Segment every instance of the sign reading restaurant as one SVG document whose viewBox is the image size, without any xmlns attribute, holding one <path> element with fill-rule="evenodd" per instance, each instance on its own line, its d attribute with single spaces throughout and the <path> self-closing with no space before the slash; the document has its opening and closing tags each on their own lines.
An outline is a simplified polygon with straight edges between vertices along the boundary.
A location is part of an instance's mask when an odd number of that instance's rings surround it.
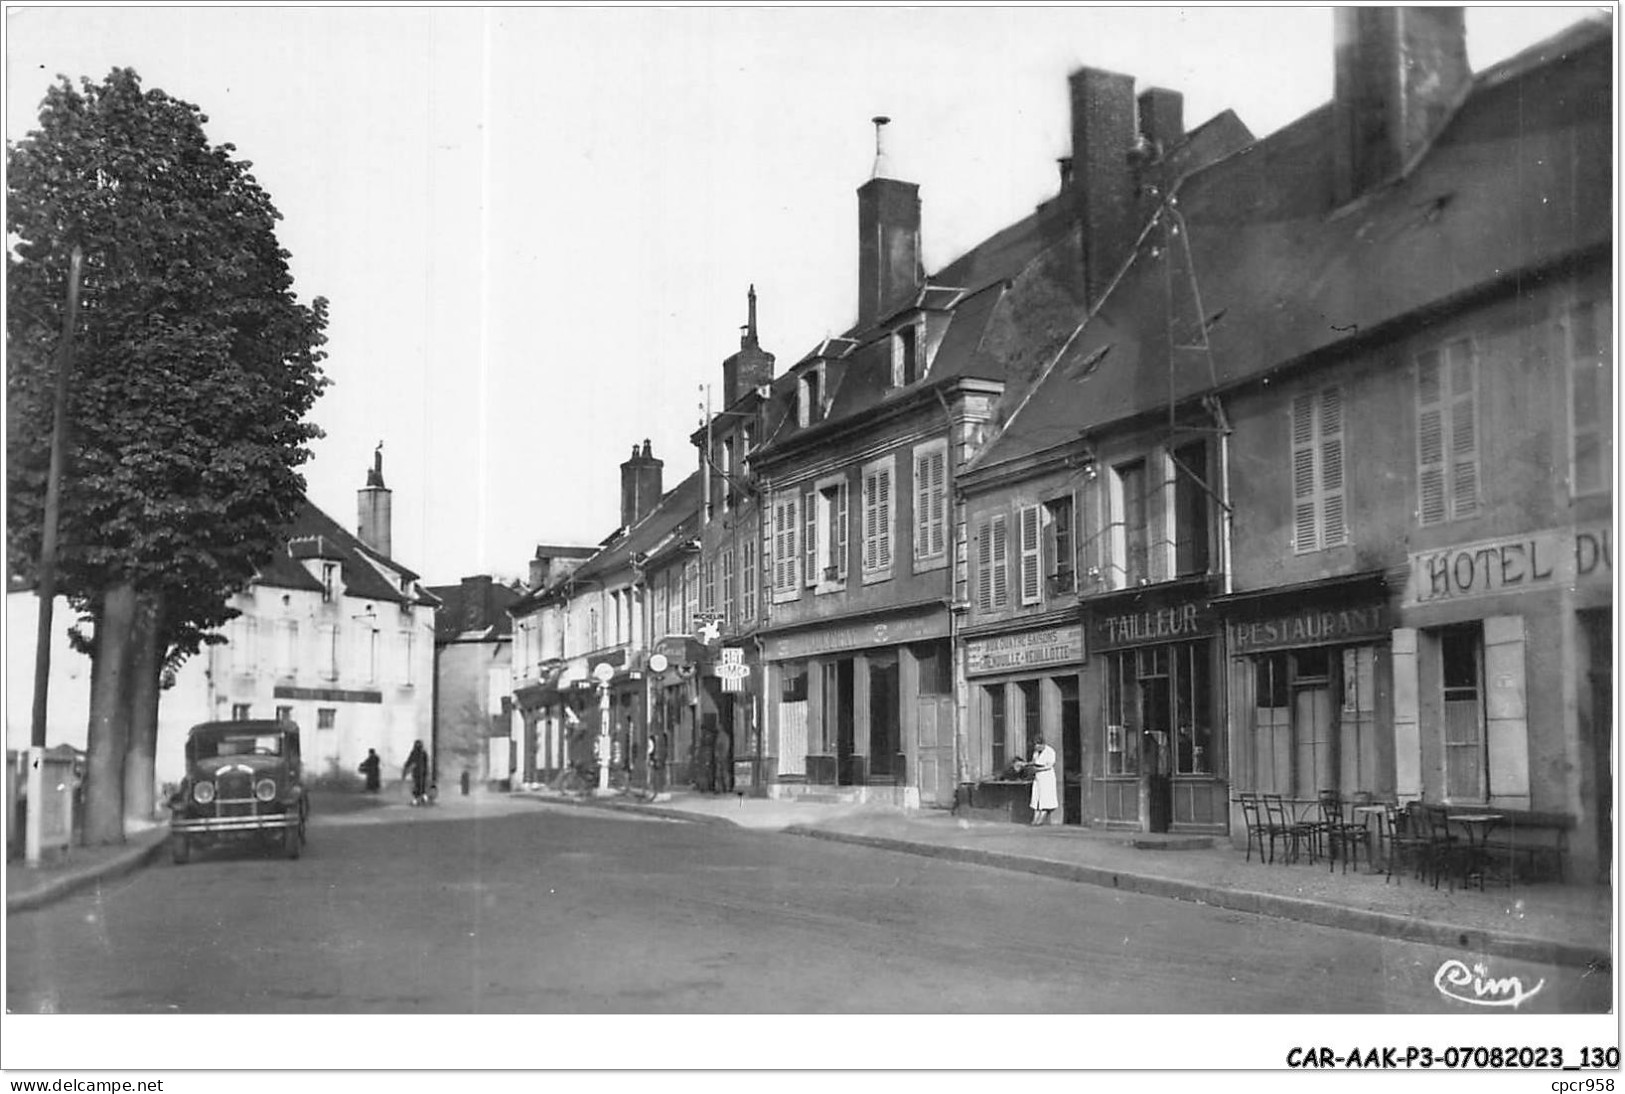
<svg viewBox="0 0 1625 1094">
<path fill-rule="evenodd" d="M 982 675 L 992 673 L 1017 671 L 1061 664 L 1076 664 L 1083 659 L 1083 633 L 1081 624 L 971 640 L 966 641 L 967 662 L 966 675 Z"/>
<path fill-rule="evenodd" d="M 1489 595 L 1556 588 L 1594 582 L 1612 581 L 1611 530 L 1607 523 L 1570 528 L 1546 530 L 1411 554 L 1406 604 L 1411 606 L 1460 600 Z"/>
<path fill-rule="evenodd" d="M 1242 655 L 1268 649 L 1281 649 L 1313 645 L 1328 645 L 1385 640 L 1389 635 L 1389 621 L 1386 604 L 1376 603 L 1361 606 L 1336 609 L 1306 609 L 1257 620 L 1234 621 L 1230 624 L 1231 654 Z"/>
</svg>

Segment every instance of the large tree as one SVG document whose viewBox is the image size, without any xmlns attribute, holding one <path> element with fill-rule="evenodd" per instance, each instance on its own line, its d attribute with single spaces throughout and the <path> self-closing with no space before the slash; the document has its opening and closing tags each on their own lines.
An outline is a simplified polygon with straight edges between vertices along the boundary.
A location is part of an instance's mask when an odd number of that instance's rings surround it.
<svg viewBox="0 0 1625 1094">
<path fill-rule="evenodd" d="M 38 128 L 8 148 L 8 544 L 12 573 L 32 577 L 39 557 L 48 459 L 55 347 L 60 333 L 72 247 L 84 251 L 84 276 L 70 382 L 58 569 L 59 588 L 96 623 L 86 833 L 95 843 L 122 839 L 125 783 L 151 792 L 158 676 L 191 653 L 234 614 L 227 604 L 275 549 L 305 485 L 298 471 L 319 431 L 304 419 L 326 382 L 321 370 L 327 302 L 300 303 L 274 229 L 280 216 L 231 144 L 211 145 L 199 108 L 143 86 L 135 71 L 117 68 L 102 82 L 59 80 L 42 103 Z"/>
</svg>

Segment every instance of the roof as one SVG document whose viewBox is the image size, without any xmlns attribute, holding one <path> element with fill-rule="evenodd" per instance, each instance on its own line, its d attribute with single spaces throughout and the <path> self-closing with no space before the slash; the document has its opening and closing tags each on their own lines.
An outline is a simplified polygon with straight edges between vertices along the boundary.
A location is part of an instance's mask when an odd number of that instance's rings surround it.
<svg viewBox="0 0 1625 1094">
<path fill-rule="evenodd" d="M 1235 155 L 1195 172 L 1177 189 L 1167 223 L 1182 227 L 1188 244 L 1155 249 L 1161 232 L 1153 232 L 1096 313 L 1084 323 L 1022 411 L 971 466 L 984 469 L 1035 455 L 1089 431 L 1204 393 L 1238 386 L 1288 366 L 1316 360 L 1528 274 L 1611 244 L 1611 25 L 1587 21 L 1474 78 L 1473 89 L 1408 175 L 1341 208 L 1333 208 L 1333 117 L 1329 104 Z M 1199 303 L 1212 354 L 1169 348 L 1172 316 L 1174 345 L 1196 342 Z"/>
<path fill-rule="evenodd" d="M 436 643 L 463 641 L 496 641 L 508 638 L 512 633 L 512 619 L 507 610 L 520 599 L 520 592 L 501 582 L 485 576 L 483 580 L 465 581 L 457 585 L 431 586 L 427 590 L 441 601 L 441 609 L 436 616 Z"/>
<path fill-rule="evenodd" d="M 287 550 L 277 552 L 261 567 L 254 583 L 265 586 L 320 591 L 321 584 L 297 559 L 301 557 L 319 557 L 339 562 L 345 595 L 406 604 L 437 604 L 438 600 L 420 589 L 410 592 L 402 588 L 413 589 L 418 575 L 364 544 L 305 497 L 284 532 L 289 544 Z"/>
<path fill-rule="evenodd" d="M 596 578 L 601 579 L 631 564 L 634 556 L 646 556 L 662 547 L 668 542 L 686 532 L 690 536 L 698 534 L 702 481 L 701 473 L 697 469 L 671 491 L 667 492 L 647 515 L 627 529 L 623 535 L 601 550 L 571 574 L 567 580 L 577 583 Z"/>
</svg>

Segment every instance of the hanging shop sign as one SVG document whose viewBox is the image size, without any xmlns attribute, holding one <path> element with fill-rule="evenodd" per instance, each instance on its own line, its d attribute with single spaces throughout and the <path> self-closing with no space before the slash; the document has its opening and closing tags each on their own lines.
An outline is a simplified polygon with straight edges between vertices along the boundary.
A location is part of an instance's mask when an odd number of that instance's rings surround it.
<svg viewBox="0 0 1625 1094">
<path fill-rule="evenodd" d="M 722 682 L 722 691 L 727 692 L 742 692 L 744 682 L 750 675 L 750 666 L 743 661 L 743 647 L 726 647 L 721 650 L 721 660 L 713 666 L 715 674 Z"/>
<path fill-rule="evenodd" d="M 1458 601 L 1483 596 L 1608 583 L 1612 580 L 1611 527 L 1606 523 L 1547 530 L 1410 554 L 1410 575 L 1405 602 L 1406 607 Z"/>
<path fill-rule="evenodd" d="M 1082 661 L 1084 652 L 1083 627 L 1079 624 L 966 640 L 967 675 L 981 675 L 1028 670 L 1057 665 L 1076 664 Z"/>
</svg>

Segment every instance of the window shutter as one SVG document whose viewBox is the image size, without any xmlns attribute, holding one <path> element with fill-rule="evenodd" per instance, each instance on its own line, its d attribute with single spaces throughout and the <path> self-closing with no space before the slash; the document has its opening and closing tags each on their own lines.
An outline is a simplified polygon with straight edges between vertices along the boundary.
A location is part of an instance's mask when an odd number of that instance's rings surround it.
<svg viewBox="0 0 1625 1094">
<path fill-rule="evenodd" d="M 931 454 L 928 460 L 931 481 L 930 492 L 931 507 L 929 520 L 930 538 L 930 554 L 934 556 L 944 554 L 946 546 L 946 450 L 939 450 Z"/>
<path fill-rule="evenodd" d="M 815 493 L 807 492 L 802 495 L 803 507 L 802 519 L 804 533 L 803 538 L 804 578 L 806 584 L 814 585 L 822 578 L 817 557 L 817 506 Z"/>
<path fill-rule="evenodd" d="M 1314 394 L 1299 394 L 1293 399 L 1291 428 L 1294 537 L 1293 543 L 1295 553 L 1311 552 L 1319 549 L 1315 463 Z"/>
<path fill-rule="evenodd" d="M 1102 533 L 1099 512 L 1101 485 L 1097 478 L 1086 478 L 1080 492 L 1078 531 L 1079 535 L 1079 564 L 1082 569 L 1079 581 L 1080 587 L 1086 589 L 1100 585 L 1103 581 L 1105 566 L 1103 551 L 1105 537 Z"/>
<path fill-rule="evenodd" d="M 838 507 L 838 545 L 837 562 L 839 579 L 844 581 L 847 576 L 849 551 L 848 542 L 848 517 L 849 491 L 847 483 L 843 480 L 839 486 L 836 503 Z"/>
<path fill-rule="evenodd" d="M 775 590 L 783 588 L 785 584 L 784 575 L 784 563 L 785 553 L 783 532 L 785 520 L 785 512 L 783 500 L 782 498 L 774 500 L 773 511 L 773 562 L 772 585 Z"/>
<path fill-rule="evenodd" d="M 1028 506 L 1019 510 L 1020 566 L 1020 602 L 1024 605 L 1036 604 L 1042 601 L 1041 576 L 1041 527 L 1039 506 Z"/>
<path fill-rule="evenodd" d="M 1464 339 L 1452 343 L 1448 348 L 1449 363 L 1451 498 L 1452 519 L 1470 517 L 1478 512 L 1479 466 L 1476 423 L 1475 361 L 1471 342 Z"/>
<path fill-rule="evenodd" d="M 877 521 L 878 525 L 877 566 L 882 571 L 889 570 L 892 564 L 892 501 L 891 497 L 892 483 L 891 467 L 883 467 L 877 471 L 878 490 Z"/>
<path fill-rule="evenodd" d="M 790 493 L 786 500 L 787 511 L 786 518 L 786 588 L 794 589 L 798 583 L 798 568 L 797 535 L 799 526 L 797 506 L 798 498 L 795 493 Z"/>
<path fill-rule="evenodd" d="M 929 470 L 929 455 L 916 452 L 913 465 L 913 479 L 915 491 L 913 534 L 913 553 L 916 560 L 930 555 L 929 513 L 930 509 Z"/>
<path fill-rule="evenodd" d="M 977 534 L 977 600 L 978 610 L 984 614 L 992 611 L 993 581 L 993 545 L 990 521 L 983 521 L 979 526 Z"/>
<path fill-rule="evenodd" d="M 1344 496 L 1344 481 L 1341 388 L 1329 387 L 1320 393 L 1319 445 L 1320 459 L 1321 531 L 1322 547 L 1341 546 L 1347 542 Z"/>
<path fill-rule="evenodd" d="M 1008 564 L 1007 519 L 1004 515 L 996 515 L 991 520 L 993 586 L 992 591 L 992 604 L 994 608 L 1002 608 L 1008 603 Z"/>
<path fill-rule="evenodd" d="M 862 568 L 866 574 L 877 569 L 877 559 L 878 533 L 877 526 L 878 504 L 878 472 L 870 471 L 865 474 L 863 480 L 864 502 L 864 523 L 863 534 L 864 538 Z"/>
<path fill-rule="evenodd" d="M 1442 522 L 1446 519 L 1444 398 L 1439 356 L 1434 350 L 1417 356 L 1418 462 L 1419 520 L 1424 526 Z"/>
</svg>

